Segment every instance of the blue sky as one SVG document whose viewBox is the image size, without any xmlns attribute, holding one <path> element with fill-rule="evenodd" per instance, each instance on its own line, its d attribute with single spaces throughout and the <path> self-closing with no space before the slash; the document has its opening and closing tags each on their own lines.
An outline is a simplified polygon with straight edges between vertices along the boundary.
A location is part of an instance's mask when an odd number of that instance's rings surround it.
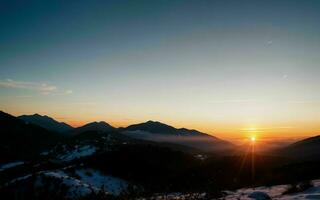
<svg viewBox="0 0 320 200">
<path fill-rule="evenodd" d="M 243 130 L 254 128 L 270 135 L 282 134 L 288 136 L 312 135 L 319 131 L 320 107 L 320 54 L 320 1 L 175 1 L 1 1 L 0 14 L 0 108 L 15 115 L 35 113 L 46 114 L 75 125 L 79 125 L 92 120 L 104 120 L 120 126 L 151 119 L 186 127 L 199 129 L 219 136 L 236 137 L 244 134 Z"/>
</svg>

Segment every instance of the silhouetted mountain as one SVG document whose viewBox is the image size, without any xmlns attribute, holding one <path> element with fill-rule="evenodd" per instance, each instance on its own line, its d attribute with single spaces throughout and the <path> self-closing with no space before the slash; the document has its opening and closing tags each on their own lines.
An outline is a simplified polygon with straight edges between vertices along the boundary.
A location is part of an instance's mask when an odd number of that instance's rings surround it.
<svg viewBox="0 0 320 200">
<path fill-rule="evenodd" d="M 320 135 L 318 136 L 312 137 L 299 141 L 288 146 L 277 151 L 279 152 L 276 152 L 280 155 L 282 155 L 294 158 L 308 160 L 316 160 L 314 159 L 320 160 Z"/>
<path fill-rule="evenodd" d="M 146 121 L 148 122 L 132 125 L 122 129 L 121 130 L 122 133 L 135 138 L 153 141 L 162 142 L 167 142 L 179 144 L 188 146 L 202 150 L 207 151 L 222 151 L 229 150 L 233 149 L 234 145 L 229 142 L 222 140 L 208 134 L 200 132 L 196 130 L 191 130 L 184 128 L 177 129 L 169 125 L 154 121 Z"/>
<path fill-rule="evenodd" d="M 95 122 L 89 123 L 83 126 L 76 128 L 69 132 L 72 134 L 78 134 L 83 133 L 89 131 L 105 132 L 112 131 L 116 130 L 116 129 L 107 123 L 103 121 L 99 121 L 101 122 Z"/>
<path fill-rule="evenodd" d="M 190 130 L 185 128 L 177 129 L 169 125 L 159 122 L 151 120 L 144 123 L 137 124 L 131 125 L 124 129 L 124 130 L 129 131 L 138 131 L 136 130 L 152 133 L 167 135 L 185 136 L 189 135 L 188 136 L 208 135 L 195 130 Z"/>
<path fill-rule="evenodd" d="M 175 134 L 177 133 L 175 128 L 171 126 L 155 121 L 151 121 L 151 120 L 144 123 L 137 124 L 131 125 L 124 129 L 127 131 L 135 131 L 137 130 L 144 131 L 152 133 L 169 134 L 167 135 Z"/>
<path fill-rule="evenodd" d="M 60 133 L 69 131 L 73 129 L 71 126 L 63 122 L 59 122 L 45 115 L 44 116 L 37 114 L 33 114 L 35 115 L 23 115 L 18 117 L 18 118 L 23 120 L 26 122 L 34 124 L 42 127 L 52 131 L 60 132 Z"/>
<path fill-rule="evenodd" d="M 4 162 L 10 160 L 31 158 L 38 155 L 41 151 L 46 149 L 53 145 L 57 142 L 63 137 L 60 135 L 38 126 L 33 124 L 27 123 L 15 117 L 1 111 L 0 112 L 0 162 Z"/>
</svg>

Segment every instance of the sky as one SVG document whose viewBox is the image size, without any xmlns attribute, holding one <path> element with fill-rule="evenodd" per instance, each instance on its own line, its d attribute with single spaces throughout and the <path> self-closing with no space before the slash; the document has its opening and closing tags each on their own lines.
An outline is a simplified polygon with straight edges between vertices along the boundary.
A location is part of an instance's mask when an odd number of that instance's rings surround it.
<svg viewBox="0 0 320 200">
<path fill-rule="evenodd" d="M 173 0 L 123 1 L 83 1 L 0 1 L 0 110 L 16 115 L 38 113 L 47 115 L 75 126 L 79 126 L 92 121 L 105 121 L 116 127 L 152 120 L 160 121 L 178 127 L 193 128 L 222 138 L 235 140 L 253 135 L 271 139 L 305 137 L 320 134 L 320 1 L 284 1 L 188 1 Z"/>
</svg>

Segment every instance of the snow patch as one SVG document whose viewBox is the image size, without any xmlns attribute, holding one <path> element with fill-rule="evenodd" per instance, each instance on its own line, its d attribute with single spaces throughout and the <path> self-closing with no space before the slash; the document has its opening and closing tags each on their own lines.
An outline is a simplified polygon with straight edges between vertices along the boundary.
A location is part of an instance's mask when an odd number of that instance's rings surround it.
<svg viewBox="0 0 320 200">
<path fill-rule="evenodd" d="M 122 179 L 112 176 L 105 175 L 99 171 L 91 168 L 84 168 L 68 171 L 70 169 L 75 167 L 73 166 L 69 166 L 67 167 L 55 170 L 44 171 L 40 171 L 35 174 L 35 180 L 34 185 L 35 189 L 39 189 L 43 187 L 48 187 L 48 183 L 53 185 L 48 188 L 54 189 L 57 185 L 59 189 L 61 186 L 66 187 L 66 197 L 72 199 L 76 199 L 88 195 L 92 193 L 104 192 L 111 195 L 118 196 L 128 188 L 128 182 Z M 28 179 L 32 177 L 32 173 L 24 176 L 14 179 L 4 184 L 4 186 L 8 186 L 17 182 Z M 45 178 L 52 178 L 59 181 L 55 183 Z"/>
<path fill-rule="evenodd" d="M 69 151 L 65 154 L 61 155 L 60 154 L 57 158 L 60 160 L 67 162 L 84 157 L 92 155 L 96 152 L 96 147 L 88 145 L 87 145 L 80 147 L 76 146 L 75 150 Z"/>
<path fill-rule="evenodd" d="M 49 152 L 47 151 L 43 151 L 45 152 L 41 152 L 40 155 L 45 156 L 49 155 Z"/>
<path fill-rule="evenodd" d="M 320 180 L 314 180 L 312 181 L 313 187 L 310 188 L 304 191 L 299 193 L 295 193 L 284 195 L 282 194 L 291 186 L 289 185 L 279 185 L 268 187 L 245 188 L 239 189 L 233 192 L 231 191 L 226 191 L 226 196 L 221 199 L 228 200 L 249 200 L 262 198 L 263 195 L 259 195 L 263 193 L 269 196 L 271 199 L 276 200 L 292 200 L 297 199 L 301 200 L 312 199 L 320 199 Z"/>
<path fill-rule="evenodd" d="M 44 176 L 54 178 L 62 181 L 61 184 L 65 186 L 67 186 L 68 190 L 66 196 L 68 198 L 74 199 L 80 197 L 91 194 L 93 192 L 97 192 L 100 190 L 97 188 L 95 188 L 90 185 L 83 182 L 82 181 L 68 175 L 62 171 L 58 170 L 59 171 L 54 171 L 44 172 L 43 174 Z M 36 187 L 41 187 L 42 185 L 41 186 L 42 181 L 41 180 L 37 180 L 36 185 Z"/>
<path fill-rule="evenodd" d="M 0 168 L 0 172 L 14 167 L 25 164 L 25 162 L 21 161 L 15 161 L 17 162 L 6 163 L 8 164 L 3 164 Z"/>
<path fill-rule="evenodd" d="M 4 186 L 7 186 L 15 183 L 20 181 L 25 180 L 31 177 L 33 175 L 29 174 L 21 177 L 19 177 L 14 179 L 4 184 Z"/>
<path fill-rule="evenodd" d="M 76 170 L 76 174 L 81 177 L 81 180 L 91 185 L 98 188 L 103 188 L 105 191 L 114 195 L 119 195 L 122 191 L 126 190 L 128 186 L 127 182 L 121 179 L 111 176 L 107 176 L 100 173 L 99 171 L 91 169 L 79 169 L 81 170 Z"/>
</svg>

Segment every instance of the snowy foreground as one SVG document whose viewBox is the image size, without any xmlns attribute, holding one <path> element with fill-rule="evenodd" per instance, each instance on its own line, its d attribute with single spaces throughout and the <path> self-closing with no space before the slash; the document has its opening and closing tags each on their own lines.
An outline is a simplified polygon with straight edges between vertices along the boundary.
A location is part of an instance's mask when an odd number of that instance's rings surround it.
<svg viewBox="0 0 320 200">
<path fill-rule="evenodd" d="M 309 199 L 320 199 L 320 179 L 312 181 L 313 187 L 310 188 L 302 192 L 283 195 L 284 192 L 287 191 L 290 186 L 291 185 L 280 185 L 268 187 L 246 188 L 240 189 L 236 191 L 233 192 L 229 191 L 225 191 L 228 195 L 220 199 L 223 200 L 250 200 L 254 199 L 259 200 L 271 199 L 276 200 L 295 200 L 302 199 L 300 200 Z"/>
<path fill-rule="evenodd" d="M 279 185 L 268 187 L 246 188 L 239 189 L 235 191 L 223 191 L 226 195 L 223 197 L 217 199 L 220 200 L 320 200 L 320 179 L 311 181 L 314 186 L 302 192 L 289 194 L 284 195 L 283 193 L 287 191 L 290 185 Z M 191 200 L 189 199 L 196 200 L 202 200 L 207 199 L 205 193 L 200 193 L 202 194 L 196 193 L 187 194 L 179 193 L 170 193 L 172 194 L 160 195 L 154 195 L 150 200 Z M 139 200 L 146 200 L 144 197 Z M 214 200 L 215 198 L 211 199 Z"/>
<path fill-rule="evenodd" d="M 129 183 L 119 178 L 102 174 L 99 170 L 95 170 L 91 168 L 75 168 L 72 166 L 57 170 L 43 171 L 37 173 L 34 185 L 35 189 L 40 190 L 44 187 L 48 187 L 48 183 L 52 182 L 52 180 L 59 180 L 59 187 L 64 186 L 67 188 L 65 196 L 70 199 L 76 199 L 92 193 L 92 192 L 97 193 L 102 191 L 112 195 L 117 196 L 126 191 L 129 185 Z M 313 186 L 301 192 L 296 193 L 284 194 L 290 187 L 290 185 L 279 185 L 267 187 L 245 188 L 239 189 L 235 191 L 224 191 L 225 195 L 224 197 L 219 198 L 219 200 L 294 200 L 305 200 L 320 199 L 320 179 L 311 181 Z M 170 200 L 207 199 L 205 193 L 193 193 L 189 194 L 177 193 L 173 193 L 169 194 L 156 194 L 148 198 L 137 198 L 140 200 L 144 200 L 148 199 L 155 200 Z M 33 176 L 31 174 L 14 179 L 7 183 L 6 185 L 10 185 L 25 180 L 29 179 Z"/>
<path fill-rule="evenodd" d="M 68 167 L 57 170 L 43 171 L 36 173 L 34 185 L 34 189 L 40 190 L 46 187 L 54 180 L 57 180 L 53 183 L 58 184 L 57 186 L 52 185 L 48 188 L 54 188 L 58 186 L 57 188 L 66 188 L 66 198 L 74 199 L 91 194 L 92 192 L 97 193 L 102 191 L 106 193 L 106 194 L 110 194 L 115 196 L 119 195 L 129 187 L 127 182 L 119 178 L 107 175 L 102 174 L 99 170 L 95 170 L 90 168 L 86 168 L 74 169 L 73 166 Z M 18 183 L 21 181 L 30 179 L 33 176 L 30 174 L 25 176 L 14 179 L 6 183 L 5 185 L 8 186 L 12 184 Z M 55 192 L 60 192 L 59 190 Z"/>
<path fill-rule="evenodd" d="M 66 167 L 54 170 L 40 171 L 33 174 L 29 174 L 10 180 L 0 187 L 5 186 L 9 186 L 13 184 L 18 184 L 24 181 L 30 180 L 34 180 L 34 188 L 38 191 L 48 188 L 50 188 L 56 192 L 59 192 L 58 188 L 65 188 L 65 196 L 70 199 L 75 199 L 94 193 L 104 192 L 106 194 L 117 196 L 127 191 L 130 183 L 122 179 L 112 176 L 104 174 L 98 170 L 91 168 L 85 167 L 81 165 L 77 167 L 70 165 Z M 291 185 L 279 185 L 267 187 L 245 188 L 239 189 L 235 191 L 224 191 L 224 196 L 218 199 L 221 200 L 292 200 L 305 200 L 320 199 L 320 179 L 311 181 L 311 186 L 301 192 L 287 192 Z M 168 194 L 156 194 L 147 199 L 158 200 L 170 200 L 207 199 L 206 194 L 204 193 L 192 193 L 188 194 L 178 193 L 172 193 Z M 74 150 L 69 151 L 65 154 L 60 156 L 59 158 L 64 161 L 68 161 L 92 154 L 96 149 L 91 146 L 88 145 L 84 146 L 80 146 Z M 0 166 L 0 173 L 4 173 L 5 171 L 25 164 L 25 162 L 19 161 L 5 164 Z M 142 200 L 147 198 L 137 198 Z"/>
</svg>

